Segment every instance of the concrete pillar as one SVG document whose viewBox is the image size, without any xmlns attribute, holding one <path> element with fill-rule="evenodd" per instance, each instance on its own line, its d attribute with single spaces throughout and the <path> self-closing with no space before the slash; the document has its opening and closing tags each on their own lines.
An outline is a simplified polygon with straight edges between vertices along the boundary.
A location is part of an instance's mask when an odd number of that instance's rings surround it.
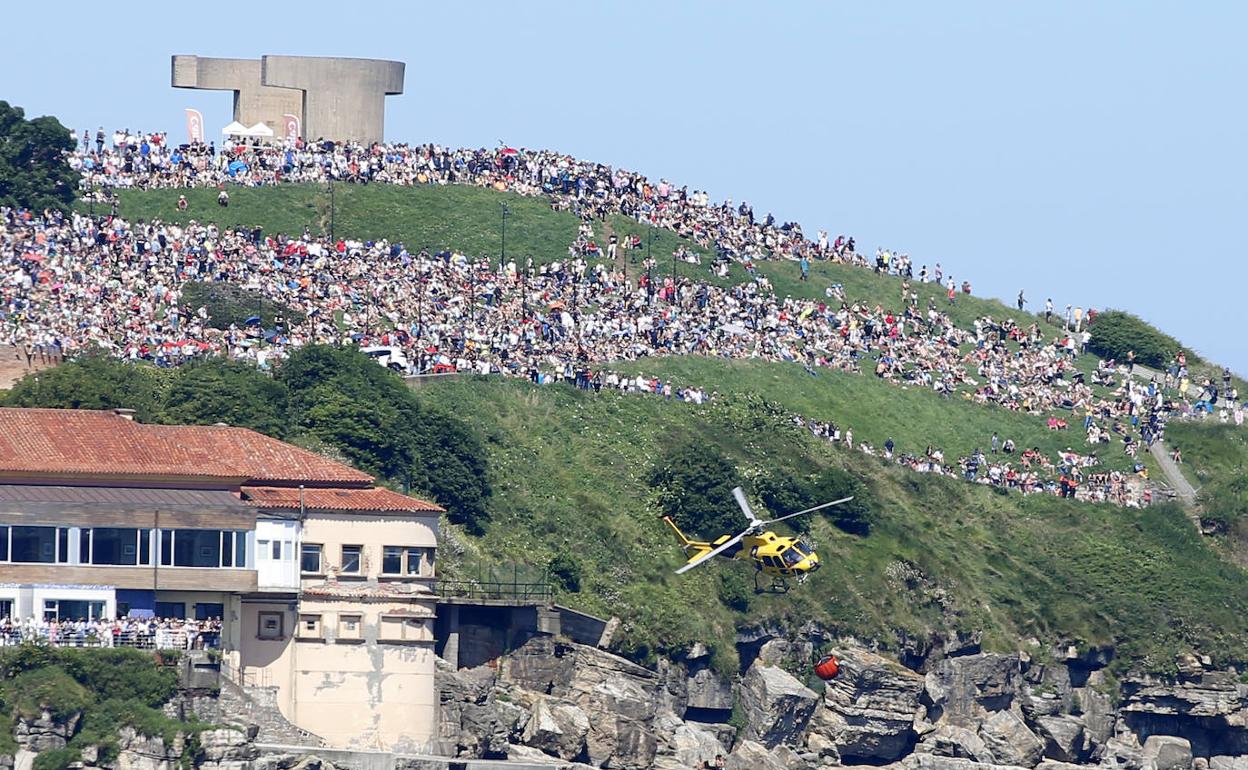
<svg viewBox="0 0 1248 770">
<path fill-rule="evenodd" d="M 171 86 L 178 88 L 233 91 L 233 119 L 247 126 L 263 121 L 279 137 L 284 134 L 283 115 L 292 114 L 302 118 L 303 94 L 300 90 L 263 85 L 261 78 L 261 61 L 257 59 L 234 59 L 202 57 L 191 55 L 173 55 L 171 62 Z M 204 137 L 209 140 L 218 139 L 207 129 Z"/>
<path fill-rule="evenodd" d="M 351 140 L 366 143 L 383 141 L 384 133 L 384 108 L 386 95 L 402 93 L 405 67 L 402 62 L 381 60 L 323 57 L 267 56 L 261 58 L 261 81 L 264 86 L 301 90 L 303 94 L 303 135 L 309 139 Z"/>
<path fill-rule="evenodd" d="M 460 630 L 459 605 L 453 604 L 446 606 L 447 617 L 445 643 L 442 658 L 458 670 L 459 664 L 459 652 Z"/>
</svg>

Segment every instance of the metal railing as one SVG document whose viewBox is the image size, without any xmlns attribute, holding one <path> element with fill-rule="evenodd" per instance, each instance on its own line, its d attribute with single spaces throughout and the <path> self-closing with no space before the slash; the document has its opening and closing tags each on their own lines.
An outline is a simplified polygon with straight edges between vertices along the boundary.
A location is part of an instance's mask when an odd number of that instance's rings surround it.
<svg viewBox="0 0 1248 770">
<path fill-rule="evenodd" d="M 435 585 L 437 596 L 444 598 L 454 598 L 513 601 L 537 604 L 551 603 L 554 597 L 554 590 L 549 583 L 460 580 L 438 580 Z"/>
<path fill-rule="evenodd" d="M 241 687 L 268 687 L 272 685 L 271 674 L 267 668 L 263 668 L 248 670 L 247 668 L 234 665 L 228 659 L 223 657 L 219 665 L 221 675 L 232 682 Z"/>
<path fill-rule="evenodd" d="M 124 647 L 145 650 L 216 649 L 220 647 L 220 632 L 208 632 L 189 634 L 181 630 L 158 629 L 153 632 L 125 632 L 115 633 L 95 629 L 73 630 L 45 628 L 0 630 L 0 647 L 10 647 L 25 644 L 37 644 L 57 647 L 96 648 Z"/>
</svg>

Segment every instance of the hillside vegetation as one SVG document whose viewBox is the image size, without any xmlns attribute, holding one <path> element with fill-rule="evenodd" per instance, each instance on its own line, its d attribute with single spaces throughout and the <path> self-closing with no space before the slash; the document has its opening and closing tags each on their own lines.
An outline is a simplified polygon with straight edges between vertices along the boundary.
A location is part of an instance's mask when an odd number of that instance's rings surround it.
<svg viewBox="0 0 1248 770">
<path fill-rule="evenodd" d="M 854 428 L 857 439 L 879 446 L 891 436 L 900 452 L 920 452 L 930 443 L 954 457 L 988 445 L 992 432 L 1052 455 L 1078 436 L 1046 430 L 1041 419 L 882 382 L 871 376 L 822 371 L 813 377 L 799 366 L 698 358 L 644 360 L 617 367 L 719 392 L 715 402 L 698 406 L 643 395 L 597 394 L 512 380 L 472 377 L 433 383 L 401 397 L 397 378 L 363 358 L 325 354 L 294 379 L 280 370 L 274 380 L 205 367 L 201 376 L 156 374 L 136 389 L 114 370 L 69 385 L 47 376 L 14 389 L 10 403 L 105 406 L 151 391 L 150 419 L 244 424 L 335 453 L 402 487 L 448 502 L 434 478 L 410 471 L 422 462 L 415 442 L 387 440 L 411 414 L 446 416 L 434 433 L 419 438 L 447 453 L 461 427 L 478 445 L 481 516 L 473 521 L 479 537 L 458 526 L 446 528 L 439 569 L 443 576 L 551 576 L 561 587 L 560 602 L 623 620 L 616 647 L 640 661 L 661 653 L 679 654 L 695 641 L 710 643 L 722 668 L 735 666 L 737 630 L 774 623 L 796 627 L 812 620 L 836 631 L 870 638 L 913 658 L 956 632 L 983 631 L 985 647 L 1015 650 L 1025 639 L 1118 645 L 1120 665 L 1165 671 L 1178 651 L 1196 649 L 1224 663 L 1248 661 L 1248 575 L 1223 556 L 1222 542 L 1202 540 L 1179 508 L 1164 504 L 1141 510 L 1012 493 L 918 473 L 817 440 L 793 424 L 793 413 Z M 748 565 L 717 563 L 677 578 L 681 554 L 658 516 L 665 503 L 661 469 L 681 453 L 701 455 L 729 482 L 744 485 L 760 508 L 790 498 L 775 491 L 793 478 L 813 489 L 829 478 L 851 478 L 870 505 L 857 529 L 829 514 L 805 523 L 826 565 L 806 585 L 785 595 L 754 595 Z M 543 261 L 565 258 L 578 221 L 543 201 L 478 188 L 337 185 L 334 194 L 333 228 L 340 237 L 400 239 L 411 248 L 454 248 L 470 254 L 496 254 L 501 240 L 501 204 L 507 204 L 507 254 Z M 187 219 L 261 227 L 270 233 L 329 229 L 328 195 L 324 186 L 234 189 L 229 209 L 219 208 L 212 190 L 189 190 Z M 802 283 L 796 263 L 761 264 L 779 294 L 822 297 L 829 284 L 840 283 L 849 298 L 894 308 L 900 301 L 900 280 L 853 266 L 818 263 Z M 122 191 L 121 212 L 129 218 L 177 219 L 176 191 Z M 979 316 L 1044 321 L 994 301 L 959 295 L 949 314 L 967 327 Z M 1201 447 L 1220 459 L 1232 438 L 1202 431 L 1182 440 L 1193 465 Z M 599 240 L 608 229 L 649 238 L 642 226 L 617 216 L 596 226 Z M 665 271 L 678 238 L 657 232 L 651 249 Z M 943 290 L 915 282 L 922 306 L 931 298 L 947 308 Z M 1234 476 L 1233 467 L 1211 461 L 1211 488 Z M 712 281 L 706 267 L 678 263 L 677 272 Z M 1106 448 L 1108 467 L 1128 467 L 1120 453 Z M 736 265 L 722 284 L 745 280 Z M 369 366 L 374 375 L 333 372 Z M 625 251 L 619 265 L 640 269 Z"/>
</svg>

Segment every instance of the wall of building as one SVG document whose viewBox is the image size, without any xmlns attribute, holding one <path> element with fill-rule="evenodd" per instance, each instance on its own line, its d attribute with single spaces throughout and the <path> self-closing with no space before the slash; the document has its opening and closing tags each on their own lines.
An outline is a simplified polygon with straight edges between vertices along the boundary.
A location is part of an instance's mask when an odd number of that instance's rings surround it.
<svg viewBox="0 0 1248 770">
<path fill-rule="evenodd" d="M 404 514 L 400 516 L 373 516 L 367 518 L 357 515 L 311 512 L 304 518 L 302 542 L 321 544 L 323 548 L 322 563 L 327 575 L 334 572 L 340 580 L 386 579 L 381 571 L 384 546 L 418 547 L 428 549 L 427 558 L 432 559 L 437 545 L 438 519 L 436 514 Z M 342 573 L 341 549 L 343 545 L 361 545 L 362 549 L 360 573 L 352 575 Z M 435 571 L 430 560 L 429 569 L 415 582 L 431 582 Z M 403 574 L 402 578 L 410 580 L 417 576 Z"/>
<path fill-rule="evenodd" d="M 294 646 L 294 711 L 287 716 L 295 724 L 326 739 L 333 747 L 414 751 L 426 749 L 436 732 L 437 696 L 434 680 L 435 660 L 433 649 L 433 602 L 348 602 L 305 598 L 300 607 L 301 618 L 319 618 L 318 634 L 301 625 Z M 341 626 L 342 615 L 359 616 L 359 629 L 352 631 Z"/>
</svg>

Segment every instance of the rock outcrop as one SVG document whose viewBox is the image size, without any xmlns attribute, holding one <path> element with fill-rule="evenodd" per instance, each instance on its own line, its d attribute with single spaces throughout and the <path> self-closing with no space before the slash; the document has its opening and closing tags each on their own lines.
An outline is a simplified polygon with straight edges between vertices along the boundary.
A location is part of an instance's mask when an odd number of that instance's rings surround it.
<svg viewBox="0 0 1248 770">
<path fill-rule="evenodd" d="M 740 702 L 746 718 L 746 726 L 742 736 L 744 740 L 757 742 L 770 749 L 780 745 L 797 745 L 819 703 L 819 697 L 790 674 L 781 668 L 765 665 L 761 657 L 745 675 L 739 693 Z"/>
<path fill-rule="evenodd" d="M 917 739 L 916 722 L 925 711 L 921 703 L 925 682 L 923 677 L 869 651 L 854 651 L 841 657 L 839 675 L 826 685 L 820 710 L 811 724 L 808 746 L 825 756 L 838 755 L 842 762 L 849 764 L 858 762 L 875 763 L 895 761 L 909 753 Z"/>
</svg>

